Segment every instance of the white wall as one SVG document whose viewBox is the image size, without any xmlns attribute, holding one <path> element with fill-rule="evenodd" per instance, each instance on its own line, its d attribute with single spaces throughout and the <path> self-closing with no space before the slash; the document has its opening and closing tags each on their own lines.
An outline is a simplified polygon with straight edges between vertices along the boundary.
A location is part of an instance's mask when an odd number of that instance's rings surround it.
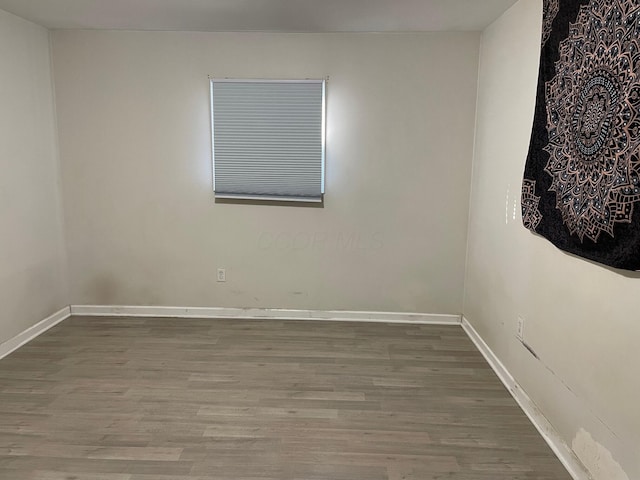
<svg viewBox="0 0 640 480">
<path fill-rule="evenodd" d="M 125 304 L 332 309 L 461 313 L 462 305 L 468 209 L 476 95 L 479 34 L 229 34 L 149 32 L 54 31 L 53 45 L 72 298 L 74 304 Z M 325 207 L 321 209 L 277 206 L 215 204 L 212 194 L 208 75 L 219 77 L 297 78 L 328 76 L 328 151 Z M 216 267 L 226 267 L 228 283 L 215 283 Z"/>
<path fill-rule="evenodd" d="M 475 111 L 478 34 L 452 34 L 352 35 L 231 34 L 60 31 L 53 34 L 67 241 L 70 254 L 71 296 L 66 299 L 65 264 L 57 183 L 55 136 L 47 31 L 0 11 L 0 128 L 1 196 L 0 342 L 68 303 L 309 308 L 454 313 L 462 311 L 466 225 Z M 483 34 L 464 308 L 468 318 L 598 480 L 640 478 L 640 378 L 632 367 L 640 363 L 635 341 L 640 335 L 636 306 L 639 276 L 625 275 L 564 254 L 520 226 L 519 193 L 534 109 L 541 10 L 541 0 L 522 0 Z M 214 204 L 211 187 L 207 74 L 219 77 L 330 77 L 327 195 L 324 209 L 271 206 Z M 525 340 L 539 356 L 538 361 L 515 338 L 516 317 L 526 317 Z M 227 267 L 228 283 L 215 283 L 215 268 Z"/>
<path fill-rule="evenodd" d="M 522 0 L 482 34 L 476 151 L 474 160 L 465 302 L 464 313 L 576 453 L 597 480 L 640 479 L 640 377 L 636 367 L 640 365 L 638 300 L 640 291 L 639 276 L 616 272 L 560 252 L 545 240 L 530 233 L 521 225 L 519 196 L 523 170 L 532 126 L 539 58 L 542 0 Z M 525 340 L 541 358 L 537 361 L 515 337 L 518 315 L 525 317 Z"/>
<path fill-rule="evenodd" d="M 0 10 L 0 302 L 0 344 L 68 304 L 59 188 L 56 139 L 49 50 L 49 35 L 47 30 Z"/>
</svg>

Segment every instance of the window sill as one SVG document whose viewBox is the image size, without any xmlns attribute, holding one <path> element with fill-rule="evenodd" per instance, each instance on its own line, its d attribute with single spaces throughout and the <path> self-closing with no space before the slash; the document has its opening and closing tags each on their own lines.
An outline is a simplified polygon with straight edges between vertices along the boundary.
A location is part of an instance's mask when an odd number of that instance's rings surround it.
<svg viewBox="0 0 640 480">
<path fill-rule="evenodd" d="M 255 195 L 225 194 L 215 194 L 215 202 L 223 204 L 241 204 L 264 205 L 291 206 L 307 207 L 320 208 L 324 208 L 324 196 L 318 197 L 297 197 L 277 196 Z"/>
</svg>

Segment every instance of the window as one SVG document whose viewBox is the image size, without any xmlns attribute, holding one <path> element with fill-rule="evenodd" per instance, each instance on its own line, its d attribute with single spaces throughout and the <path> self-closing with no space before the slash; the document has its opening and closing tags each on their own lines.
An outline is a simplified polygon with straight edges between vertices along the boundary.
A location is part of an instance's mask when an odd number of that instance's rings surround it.
<svg viewBox="0 0 640 480">
<path fill-rule="evenodd" d="M 212 136 L 215 198 L 316 202 L 322 202 L 324 192 L 325 136 L 325 80 L 249 80 L 211 79 Z"/>
</svg>

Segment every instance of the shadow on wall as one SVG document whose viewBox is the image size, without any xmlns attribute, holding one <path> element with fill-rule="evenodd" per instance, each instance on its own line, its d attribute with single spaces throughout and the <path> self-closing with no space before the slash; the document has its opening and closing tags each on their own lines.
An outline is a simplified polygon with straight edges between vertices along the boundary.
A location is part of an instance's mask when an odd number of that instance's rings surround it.
<svg viewBox="0 0 640 480">
<path fill-rule="evenodd" d="M 143 288 L 133 292 L 130 286 L 122 286 L 122 282 L 117 281 L 115 275 L 106 273 L 93 278 L 86 290 L 85 298 L 90 298 L 92 303 L 98 305 L 121 305 L 123 302 L 122 298 L 136 298 L 134 305 L 161 305 L 160 297 L 152 292 L 151 288 Z"/>
<path fill-rule="evenodd" d="M 632 279 L 640 279 L 640 271 L 632 271 L 614 268 L 585 258 L 557 248 L 558 247 L 554 247 L 552 243 L 542 236 L 534 232 L 528 231 L 530 233 L 548 242 L 550 247 L 556 248 L 561 253 L 571 258 L 582 262 L 586 262 L 590 264 L 603 269 L 608 270 L 616 274 Z"/>
</svg>

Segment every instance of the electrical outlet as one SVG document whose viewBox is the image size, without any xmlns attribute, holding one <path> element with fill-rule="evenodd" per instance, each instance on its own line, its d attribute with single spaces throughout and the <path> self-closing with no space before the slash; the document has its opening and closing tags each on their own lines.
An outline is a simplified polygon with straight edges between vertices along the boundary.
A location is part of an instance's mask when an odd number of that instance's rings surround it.
<svg viewBox="0 0 640 480">
<path fill-rule="evenodd" d="M 220 282 L 226 282 L 226 270 L 223 268 L 218 268 L 217 271 L 217 281 Z"/>
<path fill-rule="evenodd" d="M 518 317 L 517 322 L 517 330 L 516 334 L 518 339 L 522 341 L 524 340 L 524 327 L 525 321 L 523 317 Z"/>
</svg>

